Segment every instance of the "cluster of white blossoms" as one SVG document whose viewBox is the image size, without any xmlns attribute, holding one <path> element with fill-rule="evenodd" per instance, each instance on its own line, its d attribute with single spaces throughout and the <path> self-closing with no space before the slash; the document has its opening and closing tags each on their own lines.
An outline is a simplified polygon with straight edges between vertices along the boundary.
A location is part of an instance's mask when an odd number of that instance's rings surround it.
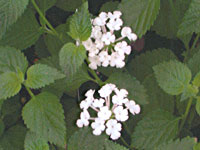
<svg viewBox="0 0 200 150">
<path fill-rule="evenodd" d="M 133 33 L 130 27 L 123 27 L 122 29 L 123 22 L 121 18 L 120 18 L 122 14 L 120 11 L 114 11 L 113 13 L 109 12 L 108 13 L 102 12 L 101 12 L 99 16 L 92 20 L 92 31 L 91 36 L 87 41 L 83 42 L 83 44 L 88 52 L 89 60 L 90 62 L 89 67 L 92 69 L 96 70 L 98 66 L 108 67 L 109 65 L 112 67 L 116 66 L 117 68 L 121 68 L 125 66 L 125 55 L 129 55 L 131 52 L 131 46 L 127 44 L 127 42 L 123 39 L 127 38 L 131 41 L 135 41 L 137 38 L 137 34 Z M 122 36 L 117 39 L 115 34 L 113 33 L 116 31 L 120 31 L 121 29 L 121 35 Z"/>
<path fill-rule="evenodd" d="M 129 116 L 129 115 L 128 111 L 134 115 L 140 113 L 140 106 L 135 103 L 135 101 L 127 99 L 128 91 L 124 89 L 119 89 L 113 84 L 110 83 L 105 85 L 98 91 L 100 98 L 94 98 L 94 96 L 95 90 L 89 90 L 85 95 L 86 97 L 87 98 L 80 103 L 80 108 L 83 110 L 80 115 L 80 120 L 79 118 L 76 122 L 77 126 L 81 128 L 85 126 L 89 126 L 90 122 L 88 121 L 94 121 L 90 124 L 93 130 L 93 134 L 95 135 L 99 135 L 105 130 L 106 134 L 110 136 L 111 139 L 116 140 L 121 136 L 122 125 L 121 122 L 128 120 Z M 95 117 L 91 117 L 88 109 L 91 109 L 97 112 L 97 114 Z"/>
</svg>

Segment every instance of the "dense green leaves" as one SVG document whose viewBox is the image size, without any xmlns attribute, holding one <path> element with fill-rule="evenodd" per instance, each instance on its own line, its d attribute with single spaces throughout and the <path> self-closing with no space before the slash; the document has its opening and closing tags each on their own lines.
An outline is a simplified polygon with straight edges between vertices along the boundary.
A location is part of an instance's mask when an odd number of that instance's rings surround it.
<svg viewBox="0 0 200 150">
<path fill-rule="evenodd" d="M 28 4 L 29 0 L 1 0 L 0 3 L 0 18 L 1 22 L 0 35 L 0 40 L 1 38 L 9 27 L 20 17 L 26 8 Z"/>
<path fill-rule="evenodd" d="M 37 64 L 32 66 L 28 69 L 27 74 L 27 80 L 25 81 L 25 85 L 31 88 L 35 89 L 43 87 L 46 85 L 50 85 L 49 84 L 54 82 L 55 80 L 64 78 L 65 76 L 65 75 L 60 73 L 57 69 L 49 67 L 49 66 L 41 64 Z"/>
<path fill-rule="evenodd" d="M 113 83 L 117 85 L 117 87 L 126 89 L 127 91 L 128 89 L 129 94 L 129 98 L 134 100 L 139 104 L 144 105 L 142 104 L 147 104 L 147 102 L 148 104 L 146 91 L 143 85 L 141 85 L 139 81 L 134 77 L 133 77 L 129 74 L 128 73 L 116 72 L 111 75 L 107 81 L 107 83 Z"/>
<path fill-rule="evenodd" d="M 200 58 L 199 60 L 200 56 L 200 50 L 198 47 L 198 52 L 194 54 L 192 58 L 190 60 L 189 58 L 188 65 L 188 66 L 192 72 L 193 76 L 197 74 L 200 70 L 200 65 L 196 65 L 199 64 L 200 64 Z"/>
<path fill-rule="evenodd" d="M 14 48 L 10 47 L 0 47 L 0 74 L 4 72 L 13 71 L 13 72 L 17 72 L 18 69 L 22 71 L 21 72 L 25 73 L 26 70 L 28 66 L 28 62 L 23 53 L 22 53 L 18 50 Z"/>
<path fill-rule="evenodd" d="M 125 24 L 132 27 L 134 32 L 136 32 L 136 33 L 140 39 L 146 32 L 148 31 L 153 24 L 156 18 L 159 11 L 160 5 L 160 0 L 123 0 L 121 4 L 119 6 L 119 10 L 121 10 L 123 14 Z"/>
<path fill-rule="evenodd" d="M 75 44 L 71 43 L 68 43 L 64 45 L 61 50 L 59 54 L 60 61 L 60 65 L 63 71 L 69 76 L 74 75 L 78 70 L 83 63 L 85 58 L 86 58 L 86 51 L 83 45 L 77 46 Z"/>
<path fill-rule="evenodd" d="M 26 150 L 49 150 L 49 146 L 47 142 L 47 141 L 42 138 L 37 136 L 36 134 L 31 132 L 27 132 L 24 145 L 25 149 Z"/>
<path fill-rule="evenodd" d="M 68 150 L 96 150 L 94 149 L 100 150 L 104 150 L 104 145 L 103 145 L 106 138 L 105 136 L 101 135 L 102 136 L 97 136 L 93 135 L 91 130 L 87 128 L 83 128 L 85 129 L 81 129 L 74 134 L 70 139 L 68 143 Z"/>
<path fill-rule="evenodd" d="M 190 82 L 192 77 L 190 69 L 185 65 L 180 62 L 174 60 L 174 61 L 165 62 L 160 64 L 153 67 L 156 78 L 159 85 L 166 93 L 173 95 L 177 95 L 183 92 L 184 88 L 188 86 L 189 82 Z"/>
<path fill-rule="evenodd" d="M 136 127 L 132 137 L 132 146 L 133 144 L 136 148 L 143 149 L 152 149 L 158 146 L 163 143 L 167 142 L 175 137 L 178 130 L 178 123 L 179 119 L 175 118 L 171 113 L 164 111 L 158 110 L 160 111 L 155 111 L 146 116 L 140 121 L 139 122 Z"/>
<path fill-rule="evenodd" d="M 196 103 L 196 110 L 199 115 L 200 115 L 200 97 L 198 96 L 196 100 L 197 100 Z"/>
<path fill-rule="evenodd" d="M 19 92 L 21 88 L 21 84 L 24 80 L 24 77 L 22 73 L 21 72 L 17 73 L 13 72 L 6 72 L 0 75 L 0 99 L 6 99 L 15 95 Z"/>
<path fill-rule="evenodd" d="M 63 147 L 65 146 L 66 129 L 64 119 L 64 112 L 58 98 L 54 95 L 50 93 L 44 92 L 34 97 L 27 103 L 23 109 L 22 115 L 25 123 L 29 129 L 33 132 L 35 132 L 38 136 L 42 136 L 44 139 L 49 141 L 52 143 L 57 144 Z"/>
<path fill-rule="evenodd" d="M 8 45 L 19 49 L 22 50 L 29 47 L 34 44 L 43 32 L 38 23 L 35 17 L 35 15 L 33 11 L 29 9 L 18 19 L 18 21 L 14 24 L 13 24 L 6 34 L 3 37 L 1 41 L 0 39 L 0 45 Z"/>
<path fill-rule="evenodd" d="M 198 87 L 200 87 L 200 72 L 198 73 L 197 74 L 194 79 L 192 83 L 194 83 L 192 84 Z"/>
<path fill-rule="evenodd" d="M 85 41 L 89 38 L 91 34 L 92 28 L 90 17 L 90 15 L 88 9 L 88 4 L 86 1 L 75 13 L 70 19 L 69 30 L 68 34 L 75 40 Z"/>
<path fill-rule="evenodd" d="M 196 33 L 200 33 L 200 1 L 198 0 L 192 0 L 191 4 L 190 4 L 189 8 L 186 13 L 180 26 L 179 25 L 178 35 L 183 35 L 190 34 L 194 32 Z"/>
<path fill-rule="evenodd" d="M 128 149 L 120 145 L 108 140 L 106 140 L 105 143 L 105 150 L 128 150 Z"/>
<path fill-rule="evenodd" d="M 193 148 L 193 150 L 199 150 L 200 148 L 200 143 L 196 144 Z"/>
</svg>

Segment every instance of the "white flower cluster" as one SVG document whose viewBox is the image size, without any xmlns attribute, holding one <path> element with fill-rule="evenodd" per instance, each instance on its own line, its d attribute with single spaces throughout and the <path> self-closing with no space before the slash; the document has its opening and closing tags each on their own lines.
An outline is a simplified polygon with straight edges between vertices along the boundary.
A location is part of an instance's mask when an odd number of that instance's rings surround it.
<svg viewBox="0 0 200 150">
<path fill-rule="evenodd" d="M 128 120 L 129 116 L 128 115 L 128 111 L 134 115 L 139 113 L 140 111 L 140 106 L 136 104 L 134 100 L 129 100 L 127 97 L 128 93 L 127 90 L 123 89 L 119 89 L 113 84 L 110 83 L 105 85 L 98 91 L 100 97 L 99 99 L 95 98 L 94 97 L 95 90 L 89 90 L 85 95 L 86 97 L 87 98 L 80 103 L 80 108 L 83 110 L 80 115 L 80 119 L 78 119 L 76 123 L 78 127 L 83 128 L 81 127 L 87 126 L 89 125 L 89 121 L 92 120 L 91 126 L 93 129 L 93 134 L 95 135 L 99 135 L 105 130 L 106 134 L 110 136 L 111 139 L 116 140 L 121 136 L 120 130 L 121 131 L 122 130 L 122 126 L 120 122 L 124 122 L 124 121 Z M 97 112 L 97 116 L 93 117 L 91 117 L 88 110 L 90 108 Z"/>
<path fill-rule="evenodd" d="M 90 63 L 89 66 L 90 68 L 95 70 L 99 66 L 101 66 L 106 67 L 110 65 L 112 67 L 116 66 L 117 68 L 121 68 L 125 66 L 125 54 L 128 55 L 131 53 L 131 46 L 127 44 L 126 40 L 122 40 L 127 37 L 130 41 L 135 41 L 137 38 L 137 34 L 133 33 L 130 27 L 123 27 L 122 29 L 123 22 L 121 18 L 120 18 L 122 14 L 120 11 L 114 11 L 113 13 L 109 12 L 108 13 L 102 12 L 101 12 L 99 16 L 92 20 L 93 27 L 92 28 L 92 32 L 91 36 L 87 41 L 83 42 L 83 44 L 88 52 L 89 59 Z M 121 38 L 120 36 L 117 40 L 114 33 L 115 31 L 119 31 L 122 27 L 121 34 Z"/>
</svg>

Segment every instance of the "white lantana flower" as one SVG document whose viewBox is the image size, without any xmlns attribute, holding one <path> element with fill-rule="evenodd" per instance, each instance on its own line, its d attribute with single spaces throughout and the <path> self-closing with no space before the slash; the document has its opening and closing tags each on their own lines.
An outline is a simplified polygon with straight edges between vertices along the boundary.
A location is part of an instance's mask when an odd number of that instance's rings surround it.
<svg viewBox="0 0 200 150">
<path fill-rule="evenodd" d="M 123 122 L 127 120 L 128 120 L 129 116 L 128 118 L 128 113 L 127 109 L 124 109 L 123 106 L 118 106 L 114 109 L 113 113 L 114 112 L 116 120 L 119 121 Z"/>
<path fill-rule="evenodd" d="M 94 130 L 93 129 L 93 134 L 96 135 L 100 135 L 102 132 L 103 131 L 105 130 L 105 120 L 99 119 L 101 118 L 97 118 L 96 117 L 95 122 L 92 123 L 91 126 Z"/>
<path fill-rule="evenodd" d="M 125 104 L 126 106 L 133 115 L 141 113 L 140 112 L 140 106 L 135 103 L 135 101 L 131 100 L 129 101 Z"/>
<path fill-rule="evenodd" d="M 115 42 L 115 35 L 114 35 L 110 32 L 108 32 L 104 34 L 103 35 L 101 40 L 107 45 L 111 45 L 110 44 Z"/>
<path fill-rule="evenodd" d="M 82 128 L 84 126 L 88 126 L 89 125 L 89 121 L 88 121 L 90 117 L 90 115 L 87 110 L 84 110 L 80 115 L 80 119 L 78 119 L 76 123 L 79 128 Z"/>
<path fill-rule="evenodd" d="M 137 35 L 133 33 L 132 32 L 131 28 L 129 27 L 124 27 L 121 32 L 122 37 L 126 37 L 130 40 L 135 41 L 137 39 Z"/>
<path fill-rule="evenodd" d="M 122 130 L 122 125 L 121 124 L 117 122 L 118 121 L 114 119 L 110 119 L 106 124 L 107 128 L 106 130 L 106 134 L 110 135 L 110 138 L 114 140 L 117 140 L 121 135 L 120 131 Z"/>
<path fill-rule="evenodd" d="M 112 113 L 107 106 L 102 106 L 104 107 L 101 107 L 99 112 L 98 113 L 98 117 L 102 119 L 103 120 L 107 120 L 111 117 Z"/>
<path fill-rule="evenodd" d="M 101 64 L 101 61 L 100 61 L 98 56 L 94 55 L 96 56 L 90 57 L 88 58 L 91 63 L 89 65 L 90 68 L 94 70 L 96 70 L 98 66 L 102 65 Z"/>
</svg>

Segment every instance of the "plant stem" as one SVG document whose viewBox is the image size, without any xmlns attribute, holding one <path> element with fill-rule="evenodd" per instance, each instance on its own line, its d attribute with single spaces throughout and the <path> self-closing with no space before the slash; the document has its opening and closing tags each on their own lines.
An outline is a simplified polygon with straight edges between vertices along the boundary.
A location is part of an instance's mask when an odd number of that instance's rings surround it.
<svg viewBox="0 0 200 150">
<path fill-rule="evenodd" d="M 36 0 L 31 0 L 32 3 L 38 13 L 43 20 L 46 24 L 59 39 L 60 37 L 58 33 L 49 22 L 44 15 L 40 9 L 37 5 L 35 1 Z"/>
<path fill-rule="evenodd" d="M 30 88 L 25 85 L 24 85 L 29 94 L 32 98 L 35 97 L 35 96 L 31 90 L 30 89 Z"/>
<path fill-rule="evenodd" d="M 184 114 L 182 117 L 181 126 L 180 124 L 179 130 L 179 134 L 182 129 L 184 125 L 188 115 L 191 107 L 192 105 L 193 98 L 191 97 L 188 102 L 185 113 Z"/>
<path fill-rule="evenodd" d="M 130 148 L 130 145 L 126 142 L 122 136 L 121 135 L 120 139 L 123 143 L 123 144 L 129 148 Z"/>
</svg>

